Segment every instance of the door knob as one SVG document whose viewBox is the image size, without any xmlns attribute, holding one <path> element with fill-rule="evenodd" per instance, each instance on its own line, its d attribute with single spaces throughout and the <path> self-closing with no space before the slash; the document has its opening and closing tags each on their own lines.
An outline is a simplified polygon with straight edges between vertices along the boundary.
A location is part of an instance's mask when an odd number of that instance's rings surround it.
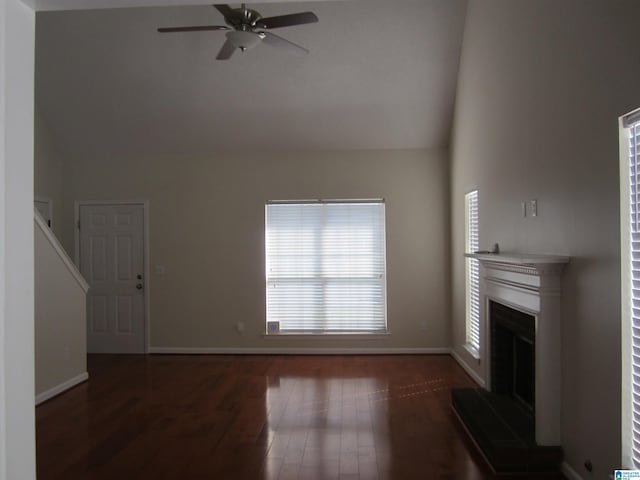
<svg viewBox="0 0 640 480">
<path fill-rule="evenodd" d="M 140 290 L 143 288 L 143 284 L 142 283 L 138 283 L 136 286 L 137 289 Z"/>
</svg>

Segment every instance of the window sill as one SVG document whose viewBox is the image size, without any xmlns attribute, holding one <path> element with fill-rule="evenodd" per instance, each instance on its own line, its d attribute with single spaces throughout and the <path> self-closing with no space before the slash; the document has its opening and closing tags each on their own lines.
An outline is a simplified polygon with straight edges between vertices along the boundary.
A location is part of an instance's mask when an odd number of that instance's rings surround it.
<svg viewBox="0 0 640 480">
<path fill-rule="evenodd" d="M 479 350 L 469 344 L 464 344 L 463 347 L 475 360 L 479 362 L 480 360 L 480 355 Z"/>
<path fill-rule="evenodd" d="M 318 332 L 310 333 L 273 333 L 269 334 L 265 333 L 262 336 L 267 339 L 303 339 L 301 338 L 307 339 L 311 338 L 316 339 L 330 339 L 334 340 L 337 338 L 342 338 L 352 340 L 362 340 L 385 339 L 389 338 L 392 332 L 388 331 L 386 332 L 378 332 L 370 333 L 358 332 L 354 333 L 338 332 L 316 333 Z"/>
</svg>

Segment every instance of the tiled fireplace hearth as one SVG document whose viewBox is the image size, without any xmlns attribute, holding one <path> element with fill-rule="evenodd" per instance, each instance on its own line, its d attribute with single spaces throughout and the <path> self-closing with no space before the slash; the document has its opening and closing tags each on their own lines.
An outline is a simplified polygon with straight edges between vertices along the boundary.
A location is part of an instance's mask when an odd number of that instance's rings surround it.
<svg viewBox="0 0 640 480">
<path fill-rule="evenodd" d="M 561 419 L 561 275 L 569 257 L 538 255 L 470 254 L 480 262 L 480 334 L 481 338 L 480 355 L 486 388 L 453 392 L 452 401 L 454 409 L 471 435 L 496 470 L 552 470 L 560 463 Z"/>
</svg>

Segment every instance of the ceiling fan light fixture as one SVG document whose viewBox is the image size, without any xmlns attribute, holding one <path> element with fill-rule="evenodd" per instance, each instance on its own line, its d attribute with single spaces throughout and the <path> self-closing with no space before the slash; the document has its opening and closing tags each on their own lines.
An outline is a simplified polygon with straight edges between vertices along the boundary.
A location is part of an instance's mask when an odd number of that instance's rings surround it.
<svg viewBox="0 0 640 480">
<path fill-rule="evenodd" d="M 237 48 L 239 48 L 243 51 L 250 49 L 254 47 L 261 42 L 262 38 L 259 34 L 248 31 L 235 30 L 226 33 L 226 36 L 229 42 L 233 44 Z"/>
</svg>

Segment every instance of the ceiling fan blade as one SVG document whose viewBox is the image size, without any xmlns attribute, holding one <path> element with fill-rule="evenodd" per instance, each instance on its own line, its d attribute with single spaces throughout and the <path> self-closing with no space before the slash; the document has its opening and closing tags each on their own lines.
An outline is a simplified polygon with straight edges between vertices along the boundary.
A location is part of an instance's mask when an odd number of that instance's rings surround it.
<svg viewBox="0 0 640 480">
<path fill-rule="evenodd" d="M 235 16 L 236 14 L 232 8 L 229 5 L 225 4 L 216 4 L 212 5 L 226 18 L 229 18 Z"/>
<path fill-rule="evenodd" d="M 291 53 L 300 56 L 308 54 L 309 50 L 272 33 L 268 32 L 260 32 L 260 34 L 263 38 L 262 42 L 275 47 L 285 49 Z"/>
<path fill-rule="evenodd" d="M 226 60 L 230 58 L 236 49 L 236 47 L 227 39 L 221 48 L 216 57 L 217 60 Z"/>
<path fill-rule="evenodd" d="M 164 33 L 181 32 L 200 31 L 223 30 L 230 30 L 230 28 L 225 26 L 186 26 L 184 27 L 167 27 L 157 28 L 158 32 Z"/>
<path fill-rule="evenodd" d="M 261 18 L 257 23 L 257 27 L 269 29 L 306 24 L 318 22 L 317 16 L 312 11 L 292 14 L 284 15 L 265 18 Z"/>
</svg>

